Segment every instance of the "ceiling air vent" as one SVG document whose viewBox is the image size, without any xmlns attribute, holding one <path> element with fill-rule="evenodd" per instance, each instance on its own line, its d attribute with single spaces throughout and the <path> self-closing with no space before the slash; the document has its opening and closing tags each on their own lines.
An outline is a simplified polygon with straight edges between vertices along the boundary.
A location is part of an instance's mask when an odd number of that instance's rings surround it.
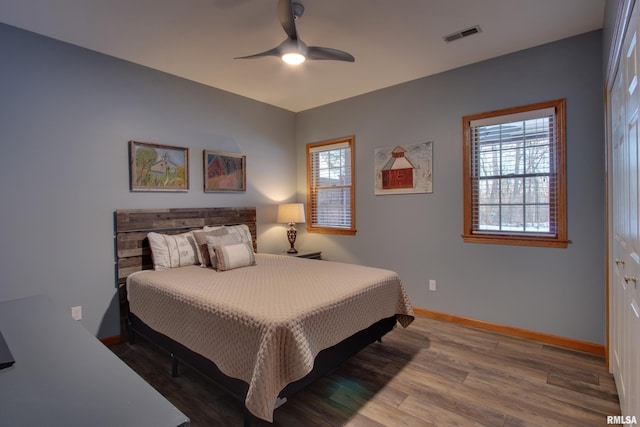
<svg viewBox="0 0 640 427">
<path fill-rule="evenodd" d="M 453 33 L 443 37 L 443 38 L 446 42 L 450 42 L 479 33 L 481 29 L 479 25 L 477 25 L 454 33 Z"/>
</svg>

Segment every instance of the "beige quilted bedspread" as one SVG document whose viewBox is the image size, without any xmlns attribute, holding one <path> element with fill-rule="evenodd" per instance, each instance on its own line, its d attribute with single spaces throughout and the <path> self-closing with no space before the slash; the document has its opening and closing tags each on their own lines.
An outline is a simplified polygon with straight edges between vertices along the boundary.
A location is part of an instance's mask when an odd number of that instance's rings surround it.
<svg viewBox="0 0 640 427">
<path fill-rule="evenodd" d="M 256 253 L 256 265 L 223 272 L 197 266 L 189 266 L 160 271 L 144 271 L 130 275 L 127 285 L 131 311 L 148 325 L 216 363 L 220 370 L 228 376 L 243 380 L 249 384 L 245 405 L 256 416 L 272 422 L 275 402 L 280 391 L 289 383 L 302 377 L 312 370 L 315 356 L 322 350 L 337 343 L 383 318 L 397 314 L 399 323 L 406 327 L 413 321 L 413 310 L 399 277 L 394 271 L 355 265 Z"/>
</svg>

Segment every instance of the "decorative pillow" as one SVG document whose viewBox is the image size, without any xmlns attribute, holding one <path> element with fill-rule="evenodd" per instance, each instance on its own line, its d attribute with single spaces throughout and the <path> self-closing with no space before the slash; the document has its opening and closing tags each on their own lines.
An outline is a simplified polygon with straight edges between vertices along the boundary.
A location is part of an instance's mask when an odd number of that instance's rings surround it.
<svg viewBox="0 0 640 427">
<path fill-rule="evenodd" d="M 197 250 L 195 240 L 191 232 L 172 235 L 151 232 L 147 234 L 152 253 L 152 257 L 155 270 L 161 270 L 178 267 L 197 264 L 198 263 Z"/>
<path fill-rule="evenodd" d="M 228 230 L 224 226 L 214 227 L 209 227 L 207 226 L 201 230 L 193 230 L 192 233 L 194 237 L 197 247 L 197 254 L 199 263 L 203 267 L 207 267 L 212 265 L 207 245 L 206 236 L 220 236 L 228 234 Z"/>
<path fill-rule="evenodd" d="M 217 236 L 212 236 L 210 235 L 205 237 L 206 241 L 207 248 L 210 260 L 210 264 L 214 269 L 217 268 L 217 255 L 214 249 L 214 246 L 221 245 L 219 246 L 233 244 L 242 243 L 242 240 L 240 236 L 236 234 L 224 234 Z"/>
<path fill-rule="evenodd" d="M 252 236 L 249 227 L 245 224 L 239 224 L 241 225 L 226 226 L 225 228 L 228 230 L 229 234 L 235 234 L 241 237 L 241 242 L 247 242 L 252 243 Z"/>
<path fill-rule="evenodd" d="M 248 242 L 227 245 L 215 245 L 213 248 L 216 254 L 218 271 L 225 271 L 248 266 L 256 265 L 252 244 Z"/>
</svg>

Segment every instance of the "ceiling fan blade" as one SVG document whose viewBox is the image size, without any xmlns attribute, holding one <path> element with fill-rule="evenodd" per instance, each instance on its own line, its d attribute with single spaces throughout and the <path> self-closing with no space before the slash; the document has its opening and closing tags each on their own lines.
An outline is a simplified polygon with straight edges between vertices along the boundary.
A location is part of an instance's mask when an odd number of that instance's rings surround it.
<svg viewBox="0 0 640 427">
<path fill-rule="evenodd" d="M 313 46 L 308 46 L 307 60 L 333 60 L 350 62 L 354 62 L 355 58 L 350 54 L 346 52 L 339 50 L 330 48 Z"/>
<path fill-rule="evenodd" d="M 278 16 L 281 24 L 284 30 L 288 37 L 295 40 L 298 38 L 297 33 L 295 22 L 295 18 L 293 8 L 292 0 L 278 0 Z"/>
<path fill-rule="evenodd" d="M 281 44 L 276 47 L 266 51 L 259 53 L 251 55 L 241 57 L 237 57 L 233 59 L 248 59 L 261 57 L 268 56 L 274 56 L 281 57 L 284 53 L 296 52 L 306 57 L 307 55 L 307 47 L 305 43 L 301 40 L 297 40 L 286 38 Z"/>
<path fill-rule="evenodd" d="M 279 47 L 278 47 L 259 53 L 241 57 L 236 57 L 233 59 L 249 59 L 267 56 L 281 56 Z"/>
</svg>

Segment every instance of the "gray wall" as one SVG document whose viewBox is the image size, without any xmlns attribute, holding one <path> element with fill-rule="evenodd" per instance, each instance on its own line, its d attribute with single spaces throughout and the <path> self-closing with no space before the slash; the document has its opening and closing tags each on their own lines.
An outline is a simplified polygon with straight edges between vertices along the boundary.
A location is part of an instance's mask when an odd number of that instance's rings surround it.
<svg viewBox="0 0 640 427">
<path fill-rule="evenodd" d="M 357 236 L 332 236 L 307 233 L 300 237 L 301 247 L 322 249 L 325 258 L 390 268 L 400 273 L 415 306 L 470 318 L 602 344 L 605 340 L 605 224 L 602 72 L 602 32 L 598 31 L 508 55 L 299 113 L 296 122 L 299 200 L 305 200 L 305 144 L 347 135 L 355 135 Z M 556 249 L 464 243 L 460 237 L 463 223 L 462 200 L 462 116 L 548 100 L 567 98 L 568 233 L 572 242 L 567 249 Z M 374 196 L 374 149 L 418 142 L 434 141 L 433 194 Z M 427 291 L 428 279 L 437 280 L 437 292 Z"/>
<path fill-rule="evenodd" d="M 0 160 L 0 234 L 2 243 L 0 301 L 41 293 L 51 295 L 58 304 L 67 309 L 80 304 L 83 308 L 83 326 L 99 337 L 119 335 L 118 312 L 114 272 L 113 211 L 124 208 L 227 206 L 258 206 L 259 251 L 281 250 L 288 247 L 282 226 L 275 225 L 274 202 L 295 198 L 295 154 L 293 113 L 146 68 L 0 24 L 0 142 L 2 149 Z M 129 191 L 127 140 L 147 141 L 190 148 L 190 191 L 186 193 L 133 193 Z M 202 149 L 222 150 L 243 153 L 247 156 L 247 189 L 246 193 L 214 194 L 203 192 Z"/>
<path fill-rule="evenodd" d="M 305 200 L 304 144 L 352 134 L 356 136 L 357 236 L 300 235 L 298 247 L 322 250 L 325 258 L 391 268 L 400 272 L 415 306 L 597 343 L 604 343 L 604 209 L 601 32 L 596 32 L 436 75 L 308 111 L 295 114 L 228 93 L 0 24 L 0 142 L 4 151 L 0 159 L 0 235 L 5 246 L 0 259 L 0 300 L 46 292 L 63 307 L 83 305 L 84 326 L 101 338 L 118 334 L 118 313 L 113 264 L 113 210 L 123 208 L 218 206 L 258 206 L 259 251 L 277 251 L 287 248 L 283 227 L 275 223 L 274 203 L 285 200 Z M 461 116 L 468 114 L 552 99 L 567 97 L 568 119 L 569 249 L 550 249 L 462 243 L 462 167 Z M 131 193 L 128 189 L 127 141 L 131 139 L 189 147 L 191 190 L 187 193 Z M 434 140 L 434 194 L 374 196 L 373 192 L 373 153 L 375 148 Z M 202 149 L 214 149 L 245 153 L 248 165 L 247 193 L 207 194 L 202 193 Z M 438 291 L 427 292 L 427 279 L 437 279 Z"/>
</svg>

